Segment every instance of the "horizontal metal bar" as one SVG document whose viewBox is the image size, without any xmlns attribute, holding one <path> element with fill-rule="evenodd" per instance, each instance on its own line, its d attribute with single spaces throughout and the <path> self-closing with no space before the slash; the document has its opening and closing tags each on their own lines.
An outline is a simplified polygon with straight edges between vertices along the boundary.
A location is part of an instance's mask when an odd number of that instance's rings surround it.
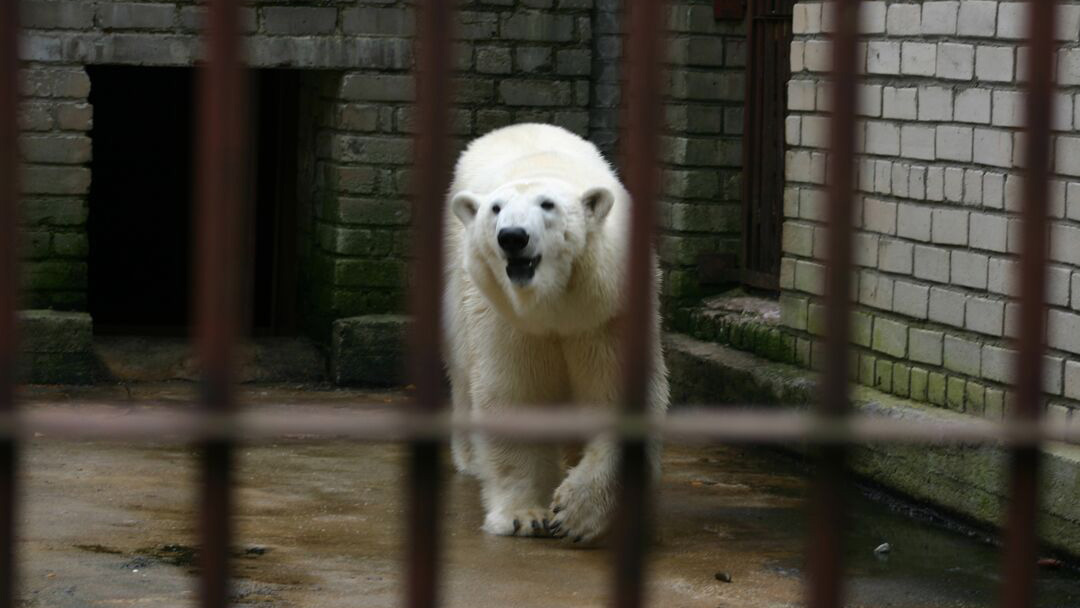
<svg viewBox="0 0 1080 608">
<path fill-rule="evenodd" d="M 0 437 L 144 441 L 148 442 L 232 439 L 250 441 L 292 439 L 339 438 L 368 441 L 436 440 L 446 438 L 452 431 L 479 432 L 527 441 L 549 442 L 587 439 L 603 433 L 618 432 L 629 438 L 656 436 L 680 442 L 711 442 L 772 444 L 798 442 L 829 444 L 865 442 L 933 445 L 972 444 L 1033 445 L 1045 440 L 1080 444 L 1080 419 L 1066 423 L 1046 421 L 922 420 L 866 415 L 827 420 L 805 411 L 734 407 L 682 409 L 660 418 L 648 416 L 621 418 L 613 411 L 571 409 L 523 410 L 471 420 L 453 420 L 449 414 L 379 409 L 344 409 L 339 406 L 289 406 L 259 405 L 259 409 L 228 413 L 206 412 L 169 405 L 131 410 L 111 404 L 63 402 L 63 411 L 31 406 L 16 413 L 0 414 Z"/>
</svg>

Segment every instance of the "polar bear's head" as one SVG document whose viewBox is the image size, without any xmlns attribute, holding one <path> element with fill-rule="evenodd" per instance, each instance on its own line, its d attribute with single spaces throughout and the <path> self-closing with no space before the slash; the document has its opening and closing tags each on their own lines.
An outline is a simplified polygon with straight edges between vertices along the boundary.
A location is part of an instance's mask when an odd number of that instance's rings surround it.
<svg viewBox="0 0 1080 608">
<path fill-rule="evenodd" d="M 574 263 L 583 255 L 589 243 L 591 234 L 601 229 L 614 202 L 614 194 L 606 186 L 582 190 L 558 179 L 540 179 L 508 183 L 487 194 L 480 195 L 469 192 L 458 193 L 451 201 L 451 209 L 465 226 L 467 243 L 470 257 L 485 264 L 507 293 L 531 291 L 540 299 L 558 295 L 565 290 L 573 272 Z"/>
</svg>

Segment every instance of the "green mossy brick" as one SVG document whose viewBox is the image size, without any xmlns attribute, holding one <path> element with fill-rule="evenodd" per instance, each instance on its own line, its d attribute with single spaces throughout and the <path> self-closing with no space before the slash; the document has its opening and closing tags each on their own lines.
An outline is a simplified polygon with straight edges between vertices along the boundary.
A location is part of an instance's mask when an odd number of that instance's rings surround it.
<svg viewBox="0 0 1080 608">
<path fill-rule="evenodd" d="M 1002 419 L 1004 412 L 1004 408 L 1005 392 L 1001 390 L 992 388 L 985 391 L 983 416 L 988 419 L 998 421 Z"/>
<path fill-rule="evenodd" d="M 797 338 L 793 335 L 786 332 L 781 332 L 782 349 L 785 356 L 782 360 L 787 363 L 796 363 L 795 353 Z"/>
<path fill-rule="evenodd" d="M 53 235 L 52 246 L 54 253 L 59 256 L 78 258 L 85 258 L 89 253 L 89 246 L 87 233 L 82 232 L 76 233 L 57 233 Z"/>
<path fill-rule="evenodd" d="M 50 310 L 23 310 L 18 313 L 17 318 L 20 336 L 20 351 L 28 353 L 88 353 L 93 351 L 92 321 L 90 315 L 84 312 L 62 312 Z"/>
<path fill-rule="evenodd" d="M 730 345 L 738 349 L 742 349 L 744 342 L 744 328 L 741 324 L 735 323 L 731 325 L 729 341 Z"/>
<path fill-rule="evenodd" d="M 20 236 L 21 242 L 21 254 L 24 259 L 33 260 L 38 260 L 50 257 L 51 251 L 51 247 L 52 233 L 47 231 L 22 231 Z"/>
<path fill-rule="evenodd" d="M 80 198 L 52 198 L 26 197 L 20 208 L 20 214 L 23 224 L 30 226 L 80 226 L 85 225 L 88 215 L 88 211 L 84 200 Z"/>
<path fill-rule="evenodd" d="M 986 388 L 977 382 L 969 381 L 966 384 L 966 405 L 965 410 L 973 415 L 984 416 L 986 407 Z"/>
<path fill-rule="evenodd" d="M 859 357 L 860 364 L 859 379 L 860 384 L 873 387 L 875 378 L 876 359 L 873 356 L 865 354 L 860 354 Z"/>
<path fill-rule="evenodd" d="M 331 331 L 330 365 L 332 381 L 340 385 L 391 386 L 405 384 L 406 343 L 409 323 L 407 317 L 390 315 L 368 315 L 334 320 Z"/>
<path fill-rule="evenodd" d="M 893 391 L 893 363 L 887 360 L 879 359 L 876 364 L 875 371 L 874 387 L 878 390 L 888 393 Z"/>
<path fill-rule="evenodd" d="M 335 319 L 351 316 L 377 314 L 399 313 L 403 311 L 405 301 L 404 292 L 397 290 L 379 290 L 367 289 L 361 290 L 335 289 L 330 291 L 329 300 L 330 312 Z"/>
<path fill-rule="evenodd" d="M 910 398 L 917 401 L 923 402 L 927 402 L 928 396 L 929 373 L 927 370 L 919 368 L 912 368 L 910 379 Z"/>
<path fill-rule="evenodd" d="M 907 365 L 898 363 L 893 365 L 893 384 L 892 391 L 895 395 L 907 398 L 910 394 L 910 382 L 911 368 Z"/>
<path fill-rule="evenodd" d="M 671 297 L 684 298 L 697 297 L 701 296 L 703 292 L 697 277 L 696 270 L 673 269 L 669 272 L 663 285 L 665 294 Z"/>
<path fill-rule="evenodd" d="M 961 377 L 949 376 L 947 383 L 947 400 L 946 404 L 949 409 L 959 412 L 965 411 L 966 381 Z"/>
<path fill-rule="evenodd" d="M 811 363 L 811 345 L 810 341 L 804 338 L 798 338 L 796 344 L 796 360 L 797 364 L 803 367 L 810 367 Z"/>
<path fill-rule="evenodd" d="M 407 268 L 405 263 L 399 260 L 387 259 L 367 259 L 341 258 L 335 260 L 333 264 L 334 269 L 333 284 L 342 287 L 369 287 L 400 288 L 405 285 Z"/>
<path fill-rule="evenodd" d="M 408 202 L 401 200 L 366 199 L 347 197 L 329 197 L 326 202 L 326 211 L 322 216 L 328 220 L 346 224 L 384 226 L 406 226 L 411 218 Z"/>
<path fill-rule="evenodd" d="M 23 289 L 29 291 L 47 291 L 78 290 L 85 289 L 87 285 L 87 264 L 83 262 L 51 260 L 53 261 L 35 261 L 24 264 L 22 270 L 22 279 Z"/>
<path fill-rule="evenodd" d="M 934 405 L 943 406 L 946 404 L 946 375 L 935 372 L 930 372 L 927 387 L 927 400 Z"/>
</svg>

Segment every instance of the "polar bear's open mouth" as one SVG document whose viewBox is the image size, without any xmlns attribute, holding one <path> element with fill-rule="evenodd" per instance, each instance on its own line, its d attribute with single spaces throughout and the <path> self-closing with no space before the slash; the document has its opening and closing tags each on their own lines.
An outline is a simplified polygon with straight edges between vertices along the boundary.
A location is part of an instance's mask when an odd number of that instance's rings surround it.
<svg viewBox="0 0 1080 608">
<path fill-rule="evenodd" d="M 527 283 L 533 278 L 536 268 L 541 260 L 541 255 L 531 257 L 510 257 L 507 261 L 506 272 L 512 283 L 519 286 Z"/>
</svg>

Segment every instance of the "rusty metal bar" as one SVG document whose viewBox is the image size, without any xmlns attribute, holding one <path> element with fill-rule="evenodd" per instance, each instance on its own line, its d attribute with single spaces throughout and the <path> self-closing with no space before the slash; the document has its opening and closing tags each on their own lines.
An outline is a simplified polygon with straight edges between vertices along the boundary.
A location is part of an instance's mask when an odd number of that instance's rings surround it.
<svg viewBox="0 0 1080 608">
<path fill-rule="evenodd" d="M 450 180 L 449 108 L 452 102 L 452 39 L 455 3 L 447 0 L 427 0 L 418 9 L 418 69 L 416 73 L 417 109 L 419 127 L 415 140 L 415 173 L 421 178 L 415 181 L 413 224 L 413 254 L 410 309 L 414 319 L 410 337 L 410 376 L 415 387 L 413 405 L 415 410 L 434 416 L 443 410 L 440 306 L 442 299 L 443 211 Z M 432 608 L 438 604 L 438 562 L 440 550 L 441 509 L 440 490 L 440 442 L 436 437 L 413 442 L 409 463 L 406 604 L 411 608 Z"/>
<path fill-rule="evenodd" d="M 620 396 L 624 415 L 639 416 L 647 412 L 653 346 L 660 336 L 654 335 L 652 317 L 655 313 L 653 244 L 656 219 L 656 199 L 659 193 L 660 171 L 658 164 L 662 108 L 662 64 L 665 45 L 666 2 L 662 0 L 644 0 L 624 4 L 628 28 L 625 43 L 626 100 L 622 133 L 624 168 L 623 175 L 632 201 L 626 298 L 627 306 L 622 314 L 620 332 L 622 387 Z M 614 582 L 614 606 L 621 608 L 637 608 L 643 603 L 644 558 L 651 533 L 650 516 L 650 468 L 646 438 L 623 435 L 621 439 L 618 504 L 613 530 Z"/>
<path fill-rule="evenodd" d="M 1043 404 L 1042 389 L 1046 307 L 1044 299 L 1046 289 L 1048 184 L 1050 177 L 1050 123 L 1053 112 L 1055 30 L 1054 23 L 1056 0 L 1029 0 L 1028 92 L 1026 96 L 1026 137 L 1022 219 L 1022 247 L 1020 265 L 1020 321 L 1016 408 L 1009 414 L 1013 420 L 1023 423 L 1037 422 L 1042 414 Z M 1034 605 L 1037 549 L 1038 482 L 1040 458 L 1038 445 L 1027 445 L 1014 449 L 1010 461 L 1010 498 L 1007 513 L 1003 570 L 1002 606 L 1006 608 L 1025 608 Z"/>
<path fill-rule="evenodd" d="M 832 64 L 829 174 L 828 179 L 828 221 L 825 368 L 818 411 L 824 419 L 840 419 L 848 415 L 850 408 L 848 392 L 851 301 L 855 158 L 855 115 L 857 68 L 857 36 L 859 0 L 836 0 L 830 8 L 835 11 L 836 31 L 832 38 Z M 847 446 L 839 443 L 821 446 L 816 479 L 811 494 L 811 535 L 807 554 L 809 607 L 814 608 L 837 608 L 842 605 L 843 586 L 842 553 L 846 484 L 845 473 Z"/>
<path fill-rule="evenodd" d="M 979 419 L 908 419 L 861 415 L 839 420 L 824 420 L 813 413 L 787 410 L 740 409 L 729 404 L 704 409 L 674 412 L 663 417 L 627 417 L 601 410 L 510 411 L 476 420 L 453 420 L 444 412 L 437 415 L 399 409 L 343 409 L 338 407 L 262 404 L 256 409 L 212 416 L 193 410 L 177 410 L 174 404 L 139 403 L 139 410 L 94 402 L 63 402 L 64 410 L 43 409 L 40 404 L 27 404 L 16 414 L 0 414 L 0 437 L 18 439 L 162 441 L 181 442 L 207 439 L 241 441 L 308 441 L 331 438 L 378 442 L 445 439 L 452 431 L 484 433 L 506 438 L 538 442 L 584 440 L 609 432 L 632 438 L 654 436 L 677 442 L 717 442 L 751 444 L 789 444 L 800 441 L 808 445 L 847 443 L 938 445 L 999 445 L 1008 447 L 1058 441 L 1080 444 L 1080 420 L 1064 423 L 1049 420 L 996 422 Z"/>
<path fill-rule="evenodd" d="M 205 415 L 227 416 L 236 406 L 233 385 L 235 344 L 239 325 L 239 268 L 246 176 L 247 73 L 242 63 L 238 0 L 210 0 L 204 37 L 207 62 L 199 69 L 196 207 L 195 270 L 196 299 L 194 303 L 198 354 L 203 367 L 202 400 Z M 200 501 L 200 545 L 199 558 L 201 603 L 206 608 L 225 608 L 229 598 L 229 558 L 233 444 L 228 438 L 211 438 L 201 443 L 202 481 Z"/>
<path fill-rule="evenodd" d="M 0 413 L 15 412 L 16 318 L 18 283 L 18 201 L 20 193 L 18 142 L 19 61 L 18 48 L 19 0 L 0 0 Z M 17 507 L 16 474 L 16 446 L 13 438 L 5 438 L 0 441 L 0 608 L 12 608 L 15 598 L 15 511 Z"/>
</svg>

